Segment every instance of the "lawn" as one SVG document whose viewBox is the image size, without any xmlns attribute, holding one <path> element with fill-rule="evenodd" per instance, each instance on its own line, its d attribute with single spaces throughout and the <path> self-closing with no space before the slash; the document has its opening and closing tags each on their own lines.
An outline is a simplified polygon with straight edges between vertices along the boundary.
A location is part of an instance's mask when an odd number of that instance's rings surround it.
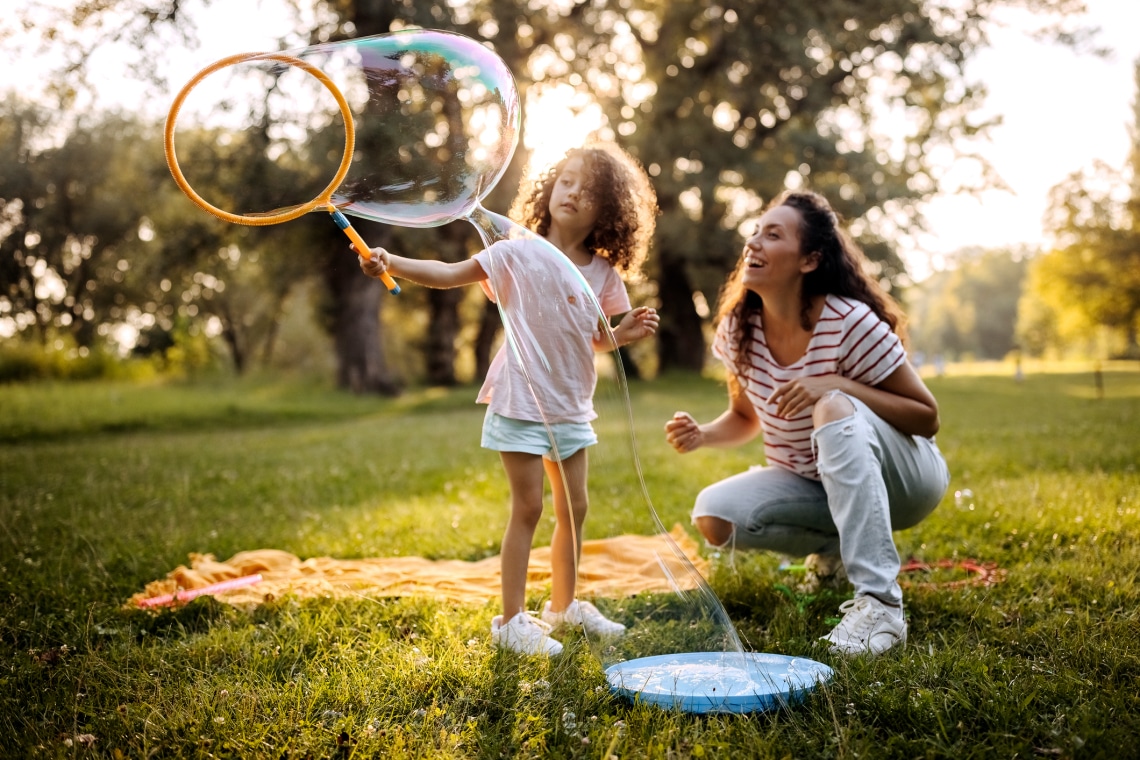
<svg viewBox="0 0 1140 760">
<path fill-rule="evenodd" d="M 835 678 L 798 707 L 767 714 L 692 716 L 625 702 L 609 693 L 599 662 L 586 646 L 550 661 L 493 651 L 487 630 L 497 604 L 455 605 L 428 598 L 280 598 L 246 611 L 206 597 L 159 613 L 125 608 L 126 599 L 199 552 L 225 559 L 240 551 L 272 547 L 306 558 L 422 557 L 477 560 L 495 555 L 505 522 L 507 490 L 496 458 L 477 446 L 482 415 L 471 388 L 411 392 L 399 400 L 356 397 L 297 380 L 135 385 L 69 384 L 0 386 L 0 757 L 113 757 L 397 758 L 402 757 L 839 758 L 1140 757 L 1140 372 L 1134 364 L 1107 370 L 1098 391 L 1091 374 L 1031 372 L 1020 384 L 1008 376 L 949 375 L 928 380 L 942 407 L 941 445 L 954 477 L 941 508 L 920 526 L 896 535 L 901 555 L 926 560 L 970 558 L 996 564 L 1006 577 L 994 586 L 922 586 L 922 580 L 953 580 L 952 572 L 908 575 L 909 645 L 878 659 L 843 661 L 813 647 L 846 597 L 838 593 L 801 594 L 775 554 L 711 555 L 710 582 L 749 649 L 817 658 L 835 668 Z M 678 456 L 664 445 L 660 426 L 678 408 L 705 420 L 724 409 L 724 387 L 714 380 L 676 377 L 630 385 L 635 451 L 621 414 L 602 415 L 602 444 L 591 456 L 591 509 L 587 538 L 655 530 L 637 473 L 664 525 L 683 524 L 699 488 L 759 461 L 759 446 Z M 536 543 L 549 543 L 552 521 L 543 521 Z"/>
</svg>

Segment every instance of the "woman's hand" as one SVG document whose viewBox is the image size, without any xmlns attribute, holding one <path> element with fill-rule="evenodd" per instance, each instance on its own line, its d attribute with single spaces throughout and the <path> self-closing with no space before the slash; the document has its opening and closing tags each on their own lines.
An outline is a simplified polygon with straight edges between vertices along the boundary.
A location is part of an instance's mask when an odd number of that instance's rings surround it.
<svg viewBox="0 0 1140 760">
<path fill-rule="evenodd" d="M 704 445 L 704 434 L 697 422 L 689 413 L 678 411 L 665 425 L 666 441 L 679 453 L 687 453 L 695 450 Z"/>
<path fill-rule="evenodd" d="M 380 247 L 372 248 L 369 252 L 368 256 L 362 255 L 353 245 L 353 250 L 357 252 L 361 269 L 367 275 L 374 278 L 379 278 L 382 273 L 388 270 L 390 262 L 390 254 L 384 249 Z"/>
<path fill-rule="evenodd" d="M 656 334 L 660 319 L 656 310 L 650 307 L 639 307 L 632 310 L 625 315 L 614 330 L 614 334 L 619 346 L 628 344 Z"/>
<path fill-rule="evenodd" d="M 843 390 L 845 378 L 832 374 L 823 376 L 797 378 L 778 387 L 769 398 L 769 402 L 776 404 L 776 415 L 786 419 L 793 418 L 812 408 L 819 399 L 831 390 Z"/>
</svg>

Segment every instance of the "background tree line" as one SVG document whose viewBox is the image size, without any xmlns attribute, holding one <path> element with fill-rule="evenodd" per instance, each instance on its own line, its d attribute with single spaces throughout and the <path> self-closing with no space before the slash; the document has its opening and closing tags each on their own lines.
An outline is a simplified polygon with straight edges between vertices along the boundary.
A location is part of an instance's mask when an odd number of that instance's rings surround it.
<svg viewBox="0 0 1140 760">
<path fill-rule="evenodd" d="M 297 31 L 282 47 L 377 34 L 411 26 L 455 30 L 491 45 L 513 71 L 523 94 L 561 83 L 589 95 L 606 114 L 602 135 L 619 141 L 640 159 L 652 175 L 662 210 L 647 279 L 635 286 L 635 297 L 662 310 L 662 328 L 652 351 L 631 356 L 631 370 L 699 370 L 705 362 L 708 310 L 740 252 L 740 228 L 783 188 L 805 186 L 825 193 L 852 225 L 884 285 L 902 297 L 907 278 L 897 252 L 898 240 L 918 223 L 917 205 L 939 190 L 939 166 L 948 160 L 969 161 L 987 126 L 975 120 L 982 92 L 966 79 L 963 65 L 985 41 L 986 25 L 1000 5 L 1027 6 L 1042 13 L 1043 30 L 1070 44 L 1084 44 L 1071 21 L 1084 5 L 1078 0 L 972 0 L 950 4 L 905 0 L 795 4 L 758 0 L 705 4 L 626 0 L 535 4 L 526 0 L 473 0 L 463 3 L 362 0 L 281 0 L 279 12 L 295 14 Z M 20 19 L 68 52 L 54 83 L 60 101 L 49 106 L 8 95 L 0 108 L 0 313 L 19 341 L 99 353 L 125 329 L 139 330 L 136 352 L 192 365 L 219 343 L 237 371 L 328 356 L 340 386 L 364 392 L 397 393 L 407 381 L 446 385 L 478 378 L 486 367 L 498 328 L 496 310 L 475 292 L 408 289 L 397 299 L 389 299 L 378 282 L 362 277 L 341 233 L 323 217 L 252 229 L 219 222 L 188 203 L 171 180 L 162 157 L 161 125 L 140 115 L 75 110 L 93 56 L 102 45 L 127 44 L 144 63 L 157 58 L 172 36 L 193 37 L 196 11 L 214 0 L 133 0 L 115 5 L 80 3 L 56 19 Z M 234 208 L 259 208 L 266 188 L 310 183 L 313 156 L 330 149 L 340 134 L 320 133 L 286 153 L 271 149 L 268 129 L 254 127 L 219 139 L 203 133 L 179 147 L 180 157 L 231 193 Z M 1024 262 L 999 273 L 986 255 L 941 280 L 944 306 L 915 320 L 916 335 L 948 341 L 944 350 L 990 354 L 1011 343 L 988 310 L 1000 303 L 1008 316 L 1009 277 L 1020 280 Z M 357 222 L 365 239 L 409 254 L 453 261 L 469 256 L 479 241 L 465 222 L 422 231 Z M 1087 208 L 1107 201 L 1063 193 L 1075 210 L 1057 229 L 1086 256 L 1099 256 L 1114 236 L 1093 232 Z M 1136 313 L 1102 292 L 1119 277 L 1081 285 L 1089 319 L 1135 325 Z M 505 213 L 528 157 L 522 148 L 486 206 Z M 1063 323 L 1059 311 L 1034 324 Z M 1121 231 L 1131 205 L 1111 222 Z M 963 337 L 982 326 L 992 335 Z M 1026 281 L 1037 288 L 1036 262 Z M 161 68 L 140 67 L 160 78 Z"/>
<path fill-rule="evenodd" d="M 1118 168 L 1100 163 L 1073 174 L 1050 190 L 1044 226 L 1052 244 L 1042 249 L 959 250 L 952 268 L 938 272 L 907 292 L 913 344 L 927 356 L 941 355 L 948 359 L 1001 359 L 1016 351 L 1026 356 L 1048 358 L 1140 359 L 1140 353 L 1140 172 L 1140 61 L 1135 65 L 1137 98 L 1134 102 L 1133 144 L 1125 166 Z"/>
</svg>

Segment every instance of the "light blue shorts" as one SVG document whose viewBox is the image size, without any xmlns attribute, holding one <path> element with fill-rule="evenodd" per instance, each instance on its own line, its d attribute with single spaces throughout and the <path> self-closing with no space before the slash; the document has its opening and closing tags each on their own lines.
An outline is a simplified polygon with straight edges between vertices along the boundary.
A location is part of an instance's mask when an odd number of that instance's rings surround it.
<svg viewBox="0 0 1140 760">
<path fill-rule="evenodd" d="M 481 444 L 483 448 L 501 452 L 518 452 L 538 455 L 552 461 L 560 461 L 595 443 L 599 440 L 590 422 L 573 422 L 551 423 L 548 430 L 544 423 L 509 418 L 488 411 L 483 424 Z"/>
</svg>

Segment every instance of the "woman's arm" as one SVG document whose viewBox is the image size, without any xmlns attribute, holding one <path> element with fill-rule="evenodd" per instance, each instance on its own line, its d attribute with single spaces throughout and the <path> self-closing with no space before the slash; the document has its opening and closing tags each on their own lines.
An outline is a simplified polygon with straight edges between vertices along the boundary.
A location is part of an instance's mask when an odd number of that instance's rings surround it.
<svg viewBox="0 0 1140 760">
<path fill-rule="evenodd" d="M 861 400 L 877 415 L 902 432 L 932 438 L 940 428 L 939 408 L 936 399 L 910 363 L 905 362 L 876 386 L 868 386 L 856 383 L 857 388 L 850 395 Z"/>
<path fill-rule="evenodd" d="M 686 453 L 705 446 L 727 448 L 743 444 L 755 438 L 760 432 L 760 421 L 755 409 L 734 376 L 728 375 L 729 408 L 713 421 L 700 425 L 686 412 L 677 412 L 665 425 L 666 441 L 680 453 Z"/>
<path fill-rule="evenodd" d="M 387 271 L 392 275 L 428 287 L 440 289 L 453 288 L 486 280 L 489 276 L 475 258 L 453 263 L 431 260 L 422 260 L 412 259 L 392 254 L 381 248 L 372 248 L 368 259 L 360 255 L 360 264 L 363 271 L 370 276 L 379 277 L 382 272 Z"/>
<path fill-rule="evenodd" d="M 775 390 L 770 400 L 777 404 L 777 415 L 791 417 L 814 405 L 823 395 L 832 390 L 839 390 L 862 401 L 877 415 L 903 433 L 931 437 L 938 431 L 940 424 L 937 402 L 909 362 L 905 362 L 877 385 L 871 386 L 837 375 L 828 375 L 795 379 Z"/>
</svg>

